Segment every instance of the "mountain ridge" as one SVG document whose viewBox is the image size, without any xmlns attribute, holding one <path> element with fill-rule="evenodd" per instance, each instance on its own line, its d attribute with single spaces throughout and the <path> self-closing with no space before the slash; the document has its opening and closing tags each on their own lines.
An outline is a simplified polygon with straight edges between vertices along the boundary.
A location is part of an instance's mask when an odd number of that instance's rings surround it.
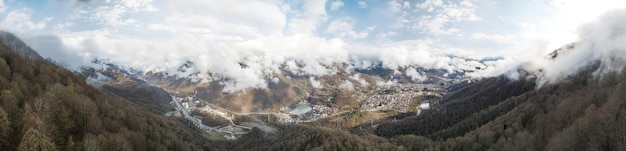
<svg viewBox="0 0 626 151">
<path fill-rule="evenodd" d="M 85 78 L 78 76 L 74 73 L 46 60 L 34 59 L 37 53 L 21 53 L 2 43 L 0 53 L 0 76 L 0 90 L 2 94 L 0 98 L 0 118 L 1 123 L 0 148 L 8 150 L 32 150 L 28 147 L 38 147 L 44 150 L 87 150 L 91 149 L 112 150 L 210 150 L 218 145 L 210 146 L 208 140 L 191 128 L 182 123 L 186 121 L 168 118 L 150 113 L 113 94 L 92 87 L 87 84 Z M 27 60 L 22 57 L 26 54 L 25 57 L 35 60 Z"/>
</svg>

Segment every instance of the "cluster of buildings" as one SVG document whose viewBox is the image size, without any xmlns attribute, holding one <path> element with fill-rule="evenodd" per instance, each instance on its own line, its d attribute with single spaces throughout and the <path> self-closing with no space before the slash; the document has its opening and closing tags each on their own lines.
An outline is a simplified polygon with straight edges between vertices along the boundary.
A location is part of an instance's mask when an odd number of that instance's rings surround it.
<svg viewBox="0 0 626 151">
<path fill-rule="evenodd" d="M 212 108 L 210 104 L 203 103 L 203 101 L 198 100 L 191 96 L 187 97 L 178 97 L 172 96 L 173 100 L 171 103 L 177 110 L 165 114 L 168 116 L 172 116 L 183 117 L 187 119 L 192 122 L 194 126 L 210 134 L 217 132 L 219 133 L 229 134 L 223 136 L 227 139 L 235 139 L 243 135 L 248 133 L 247 131 L 252 128 L 233 124 L 232 117 L 228 117 L 228 113 L 223 109 L 215 107 L 216 108 Z M 229 120 L 231 125 L 220 126 L 212 127 L 207 126 L 202 123 L 201 117 L 193 116 L 189 113 L 194 110 L 200 110 L 209 113 L 221 116 Z"/>
<path fill-rule="evenodd" d="M 279 113 L 275 114 L 277 118 L 277 122 L 282 123 L 296 123 L 300 121 L 296 118 L 295 118 L 289 114 L 283 113 Z"/>
<path fill-rule="evenodd" d="M 306 113 L 299 115 L 299 118 L 305 120 L 310 120 L 322 118 L 329 116 L 338 111 L 337 109 L 333 108 L 323 105 L 313 105 L 312 108 L 312 110 Z"/>
<path fill-rule="evenodd" d="M 394 84 L 389 86 L 384 87 L 380 87 L 372 90 L 365 90 L 357 91 L 352 96 L 358 98 L 360 106 L 360 110 L 365 111 L 389 111 L 394 110 L 400 112 L 409 112 L 411 103 L 414 103 L 414 98 L 424 95 L 439 95 L 432 92 L 442 90 L 444 89 L 434 86 L 436 85 L 420 84 Z"/>
<path fill-rule="evenodd" d="M 191 96 L 187 96 L 189 97 L 173 97 L 174 100 L 180 103 L 181 107 L 188 112 L 190 112 L 194 109 L 200 105 L 201 101 L 198 100 Z"/>
<path fill-rule="evenodd" d="M 192 96 L 186 97 L 174 97 L 172 104 L 176 107 L 179 114 L 188 119 L 207 131 L 225 132 L 230 133 L 233 138 L 240 133 L 246 133 L 246 129 L 232 123 L 232 115 L 248 115 L 252 114 L 265 115 L 275 115 L 277 122 L 284 123 L 291 123 L 308 122 L 337 115 L 346 112 L 346 111 L 339 108 L 325 105 L 315 105 L 306 103 L 309 101 L 329 101 L 333 99 L 331 89 L 326 91 L 318 92 L 311 99 L 303 103 L 307 106 L 300 109 L 307 109 L 300 112 L 295 112 L 294 109 L 282 108 L 280 112 L 262 112 L 238 113 L 227 110 L 199 100 Z M 443 86 L 432 84 L 396 84 L 370 89 L 359 89 L 353 90 L 351 96 L 358 100 L 358 109 L 361 111 L 388 111 L 409 112 L 416 108 L 419 115 L 421 110 L 428 109 L 430 105 L 428 102 L 415 102 L 415 98 L 422 96 L 440 95 L 444 91 Z M 207 127 L 202 124 L 200 119 L 189 115 L 190 112 L 197 109 L 207 113 L 221 116 L 231 121 L 231 125 L 227 125 L 222 127 Z"/>
<path fill-rule="evenodd" d="M 388 111 L 409 112 L 413 109 L 417 109 L 419 111 L 429 108 L 429 101 L 421 102 L 422 104 L 415 104 L 420 102 L 415 102 L 415 97 L 440 95 L 444 90 L 442 86 L 431 84 L 394 84 L 389 86 L 374 88 L 376 89 L 359 89 L 353 91 L 351 96 L 357 99 L 359 110 L 364 111 Z M 304 114 L 289 114 L 279 117 L 279 122 L 294 123 L 305 121 L 312 121 L 318 119 L 329 117 L 344 111 L 338 108 L 324 105 L 311 105 L 312 109 Z M 333 99 L 331 98 L 317 97 L 317 101 Z"/>
</svg>

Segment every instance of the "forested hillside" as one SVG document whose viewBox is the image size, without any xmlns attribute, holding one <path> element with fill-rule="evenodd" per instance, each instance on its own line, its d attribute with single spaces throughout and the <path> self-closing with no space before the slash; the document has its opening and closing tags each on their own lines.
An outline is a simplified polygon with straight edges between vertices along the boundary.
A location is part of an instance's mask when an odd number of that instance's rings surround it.
<svg viewBox="0 0 626 151">
<path fill-rule="evenodd" d="M 203 150 L 216 149 L 198 132 L 174 119 L 156 115 L 129 103 L 116 95 L 101 91 L 88 85 L 83 78 L 57 65 L 36 57 L 31 57 L 29 62 L 23 58 L 11 48 L 4 44 L 0 44 L 0 150 L 133 150 Z M 32 51 L 29 56 L 34 56 Z"/>
<path fill-rule="evenodd" d="M 464 121 L 472 123 L 474 128 L 481 125 L 504 113 L 509 110 L 500 111 L 491 116 L 478 119 L 475 118 L 468 121 L 471 116 L 492 106 L 500 103 L 511 97 L 520 95 L 535 88 L 535 83 L 531 80 L 510 80 L 503 76 L 486 79 L 480 82 L 470 84 L 462 89 L 451 93 L 445 96 L 443 100 L 439 102 L 440 105 L 430 110 L 427 110 L 419 116 L 412 116 L 397 122 L 390 122 L 381 124 L 377 129 L 377 134 L 383 136 L 393 136 L 403 134 L 427 135 L 432 134 Z M 456 133 L 462 134 L 472 129 L 470 128 L 456 130 Z"/>
<path fill-rule="evenodd" d="M 83 68 L 79 75 L 94 79 L 106 79 L 104 80 L 92 80 L 97 87 L 117 95 L 147 110 L 157 114 L 163 114 L 167 112 L 175 110 L 173 106 L 169 104 L 172 100 L 172 99 L 168 93 L 162 89 L 151 85 L 144 81 L 133 77 L 126 73 L 119 73 L 124 70 L 116 66 L 109 64 L 105 64 L 106 68 L 98 70 L 94 68 Z"/>
<path fill-rule="evenodd" d="M 448 109 L 433 110 L 431 114 L 438 115 L 442 118 L 449 118 L 452 113 L 465 113 L 464 118 L 452 123 L 445 123 L 440 121 L 451 121 L 451 119 L 439 120 L 435 118 L 423 117 L 408 118 L 394 123 L 387 123 L 379 126 L 377 133 L 395 140 L 398 145 L 412 149 L 445 150 L 485 150 L 489 149 L 500 150 L 626 150 L 626 93 L 626 72 L 612 72 L 597 77 L 592 74 L 598 66 L 590 66 L 575 76 L 571 76 L 558 84 L 550 85 L 528 91 L 520 95 L 513 96 L 500 102 L 496 105 L 481 107 L 485 108 L 477 112 L 472 106 L 473 102 L 482 100 L 482 95 L 471 97 L 463 102 L 456 102 L 464 105 L 468 108 L 459 108 L 455 111 Z M 502 95 L 502 89 L 491 93 Z M 424 119 L 430 119 L 433 123 L 424 123 Z M 490 87 L 472 87 L 479 90 Z M 397 135 L 397 134 L 411 134 L 411 135 Z M 524 88 L 518 86 L 512 88 Z M 417 134 L 422 136 L 413 136 Z M 422 123 L 418 125 L 414 123 Z"/>
</svg>

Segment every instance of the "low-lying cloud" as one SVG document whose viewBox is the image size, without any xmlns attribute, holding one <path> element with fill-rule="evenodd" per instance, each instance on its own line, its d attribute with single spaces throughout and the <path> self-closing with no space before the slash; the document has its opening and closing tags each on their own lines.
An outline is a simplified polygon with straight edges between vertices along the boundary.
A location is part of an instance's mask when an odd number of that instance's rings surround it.
<svg viewBox="0 0 626 151">
<path fill-rule="evenodd" d="M 626 9 L 621 9 L 608 12 L 592 22 L 582 25 L 578 31 L 579 40 L 570 45 L 564 45 L 558 53 L 557 58 L 552 58 L 546 55 L 530 58 L 520 63 L 522 68 L 532 72 L 539 71 L 538 80 L 539 85 L 552 84 L 564 79 L 569 76 L 577 73 L 583 68 L 595 62 L 600 62 L 600 67 L 593 73 L 596 75 L 601 75 L 607 72 L 614 71 L 619 71 L 623 69 L 626 64 Z"/>
<path fill-rule="evenodd" d="M 147 0 L 136 3 L 132 1 L 93 1 L 77 4 L 73 1 L 67 6 L 76 9 L 37 21 L 42 15 L 28 9 L 8 10 L 6 14 L 23 13 L 21 20 L 10 20 L 22 25 L 41 24 L 44 29 L 56 27 L 51 34 L 31 34 L 31 30 L 43 30 L 38 28 L 31 29 L 13 30 L 11 24 L 3 23 L 0 27 L 14 31 L 43 56 L 48 57 L 73 70 L 80 70 L 81 66 L 101 67 L 91 62 L 95 60 L 145 72 L 156 71 L 179 77 L 188 77 L 201 82 L 219 81 L 225 86 L 224 91 L 229 92 L 252 88 L 266 88 L 270 82 L 278 82 L 277 73 L 309 77 L 314 86 L 323 86 L 318 77 L 340 73 L 338 66 L 349 65 L 348 69 L 365 69 L 378 66 L 395 71 L 409 71 L 402 73 L 415 81 L 421 81 L 425 79 L 422 69 L 442 69 L 450 73 L 464 72 L 467 78 L 481 78 L 509 74 L 514 77 L 519 66 L 529 70 L 543 70 L 541 80 L 545 83 L 553 82 L 573 73 L 582 66 L 594 60 L 602 60 L 603 71 L 621 69 L 623 57 L 623 11 L 613 11 L 598 21 L 587 25 L 578 33 L 581 39 L 573 50 L 564 53 L 555 60 L 545 59 L 547 43 L 539 41 L 539 45 L 514 41 L 533 39 L 538 37 L 521 37 L 514 34 L 499 34 L 463 29 L 453 24 L 479 20 L 474 19 L 445 22 L 435 27 L 457 31 L 441 36 L 412 32 L 415 18 L 434 17 L 439 12 L 455 12 L 446 7 L 434 7 L 425 14 L 414 14 L 410 12 L 424 12 L 412 2 L 405 2 L 400 5 L 378 6 L 369 4 L 368 8 L 390 11 L 392 16 L 400 22 L 392 25 L 381 22 L 369 25 L 362 24 L 369 21 L 355 16 L 341 16 L 343 9 L 348 7 L 322 0 L 289 3 L 281 1 L 219 1 L 215 0 L 199 1 L 184 0 L 155 2 Z M 455 47 L 454 42 L 445 41 L 457 38 L 462 44 L 484 39 L 513 45 L 512 49 L 497 51 L 510 53 L 488 54 L 495 51 L 478 51 Z M 466 16 L 475 16 L 486 21 L 489 16 L 475 14 L 480 7 L 469 2 L 465 6 L 448 0 L 445 5 L 464 7 L 458 10 L 466 10 Z M 355 78 L 352 84 L 366 85 Z M 50 22 L 68 26 L 50 26 Z M 66 24 L 81 21 L 85 24 Z M 389 16 L 378 16 L 381 20 Z M 497 35 L 511 35 L 504 38 Z M 394 82 L 388 81 L 379 84 Z"/>
<path fill-rule="evenodd" d="M 337 66 L 348 64 L 352 68 L 365 69 L 381 64 L 385 68 L 396 70 L 402 67 L 417 66 L 425 68 L 444 69 L 450 72 L 461 72 L 469 70 L 476 70 L 476 66 L 485 69 L 490 68 L 476 60 L 457 57 L 452 55 L 458 55 L 457 50 L 444 48 L 433 47 L 431 41 L 407 41 L 383 45 L 351 45 L 340 39 L 331 39 L 318 37 L 310 35 L 277 35 L 236 42 L 215 44 L 211 43 L 212 39 L 199 36 L 182 36 L 172 40 L 164 41 L 149 41 L 137 39 L 115 37 L 106 33 L 80 33 L 80 34 L 36 36 L 26 38 L 29 44 L 45 57 L 53 58 L 61 64 L 71 69 L 78 70 L 83 66 L 100 67 L 92 63 L 93 60 L 119 65 L 125 68 L 146 72 L 150 71 L 163 72 L 179 77 L 189 77 L 196 81 L 207 82 L 219 79 L 225 87 L 224 91 L 231 92 L 248 88 L 266 88 L 275 74 L 290 74 L 317 77 L 339 73 Z M 418 82 L 424 79 L 417 72 L 407 73 Z M 180 70 L 185 63 L 191 63 L 188 69 Z"/>
</svg>

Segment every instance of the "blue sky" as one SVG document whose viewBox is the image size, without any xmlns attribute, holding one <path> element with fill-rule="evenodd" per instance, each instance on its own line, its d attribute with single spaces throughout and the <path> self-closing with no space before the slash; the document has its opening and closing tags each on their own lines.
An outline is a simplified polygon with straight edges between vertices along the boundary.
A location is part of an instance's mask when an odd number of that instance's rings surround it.
<svg viewBox="0 0 626 151">
<path fill-rule="evenodd" d="M 156 70 L 171 72 L 188 60 L 197 62 L 196 73 L 214 72 L 252 84 L 233 87 L 258 87 L 281 66 L 293 66 L 293 71 L 315 76 L 330 74 L 336 72 L 326 66 L 336 63 L 350 63 L 364 67 L 380 61 L 385 67 L 393 69 L 410 66 L 445 69 L 451 71 L 474 69 L 476 62 L 468 62 L 446 57 L 451 55 L 479 59 L 487 57 L 501 57 L 506 59 L 487 65 L 488 75 L 503 73 L 507 66 L 529 57 L 538 57 L 565 44 L 579 40 L 578 33 L 579 26 L 591 21 L 607 11 L 624 8 L 626 4 L 624 0 L 526 0 L 522 1 L 466 0 L 305 0 L 152 0 L 0 0 L 0 29 L 16 33 L 45 57 L 49 57 L 70 68 L 76 68 L 87 64 L 94 59 L 102 59 L 145 71 Z M 230 69 L 237 67 L 239 62 L 248 62 L 252 67 L 248 69 Z M 301 69 L 293 64 L 304 65 Z M 191 73 L 176 73 L 185 76 Z"/>
</svg>

